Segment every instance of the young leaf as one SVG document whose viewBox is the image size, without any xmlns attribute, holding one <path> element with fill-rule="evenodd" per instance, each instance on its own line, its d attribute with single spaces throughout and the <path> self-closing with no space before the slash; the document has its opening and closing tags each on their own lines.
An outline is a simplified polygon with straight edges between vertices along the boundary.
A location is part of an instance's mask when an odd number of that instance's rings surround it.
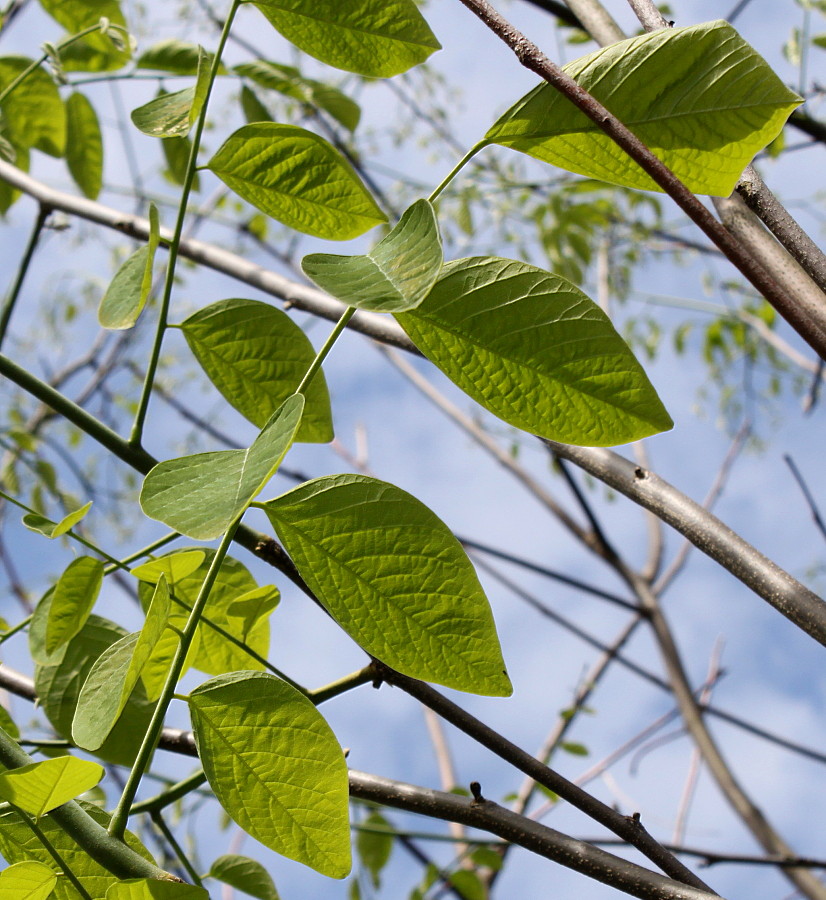
<svg viewBox="0 0 826 900">
<path fill-rule="evenodd" d="M 357 851 L 362 864 L 370 874 L 373 887 L 378 890 L 380 883 L 380 874 L 389 860 L 393 847 L 394 839 L 390 823 L 378 812 L 372 812 L 362 824 L 369 827 L 363 830 L 359 830 L 356 842 Z M 369 830 L 373 828 L 384 829 L 386 833 Z"/>
<path fill-rule="evenodd" d="M 449 262 L 427 299 L 415 310 L 396 317 L 418 348 L 467 394 L 509 424 L 542 437 L 571 444 L 606 446 L 629 442 L 668 429 L 673 424 L 643 370 L 604 312 L 569 281 L 524 263 L 499 258 L 479 257 Z"/>
<path fill-rule="evenodd" d="M 188 346 L 211 381 L 232 406 L 260 429 L 283 402 L 294 392 L 315 357 L 315 352 L 308 338 L 287 314 L 269 304 L 257 300 L 229 299 L 212 304 L 189 317 L 181 325 Z M 333 432 L 329 394 L 323 372 L 319 371 L 307 389 L 305 396 L 305 411 L 295 439 L 299 442 L 327 442 L 333 439 Z"/>
<path fill-rule="evenodd" d="M 475 572 L 460 544 L 438 517 L 414 497 L 390 484 L 360 475 L 334 475 L 313 480 L 263 505 L 266 513 L 305 581 L 338 623 L 367 652 L 403 674 L 466 691 L 495 696 L 509 695 L 512 689 L 504 665 L 491 611 Z"/>
<path fill-rule="evenodd" d="M 323 289 L 348 305 L 378 312 L 399 312 L 415 308 L 424 300 L 439 275 L 443 260 L 441 240 L 434 210 L 428 200 L 419 200 L 407 209 L 396 226 L 366 255 L 346 256 L 326 254 L 313 254 L 303 257 L 302 266 L 304 273 Z"/>
<path fill-rule="evenodd" d="M 150 231 L 148 242 L 133 253 L 119 268 L 101 301 L 98 312 L 98 321 L 102 327 L 115 330 L 121 330 L 133 327 L 137 321 L 147 301 L 152 285 L 155 253 L 160 239 L 158 211 L 154 203 L 150 203 L 149 208 Z"/>
<path fill-rule="evenodd" d="M 52 758 L 3 772 L 0 776 L 0 797 L 38 819 L 44 814 L 79 796 L 99 783 L 105 773 L 103 767 L 96 763 L 69 756 Z"/>
<path fill-rule="evenodd" d="M 233 71 L 263 87 L 276 91 L 301 103 L 309 104 L 325 111 L 350 131 L 354 131 L 360 119 L 360 106 L 337 89 L 314 80 L 303 77 L 297 68 L 258 59 L 248 63 L 240 64 L 234 67 Z"/>
<path fill-rule="evenodd" d="M 80 691 L 96 659 L 110 646 L 125 635 L 125 631 L 110 621 L 91 615 L 83 628 L 67 646 L 60 664 L 46 666 L 38 665 L 35 671 L 35 687 L 46 717 L 60 736 L 71 738 L 72 725 Z M 145 733 L 155 705 L 147 701 L 142 685 L 137 685 L 110 736 L 96 754 L 100 758 L 117 764 L 131 766 L 139 747 L 134 735 Z"/>
<path fill-rule="evenodd" d="M 724 20 L 682 28 L 662 29 L 610 45 L 567 65 L 564 70 L 622 121 L 695 193 L 728 196 L 751 159 L 778 135 L 791 111 L 803 101 L 780 80 L 761 56 Z M 484 141 L 508 146 L 556 166 L 603 181 L 634 188 L 662 190 L 591 121 L 566 98 L 544 82 L 510 108 L 489 130 Z"/>
<path fill-rule="evenodd" d="M 235 558 L 227 557 L 222 564 L 210 594 L 205 614 L 211 622 L 244 643 L 261 656 L 266 657 L 269 650 L 269 628 L 268 615 L 277 604 L 278 590 L 270 585 L 259 587 L 247 568 Z M 200 622 L 186 664 L 213 676 L 232 670 L 260 668 L 261 664 L 248 654 L 205 623 Z M 181 602 L 172 604 L 169 620 L 171 626 L 182 629 L 197 596 L 215 553 L 212 549 L 195 550 L 203 559 L 196 570 L 185 576 L 179 576 L 172 587 L 173 598 Z M 167 630 L 146 669 L 159 665 L 164 648 L 170 659 L 178 640 Z M 153 592 L 149 584 L 140 583 L 139 594 L 143 608 L 148 609 Z M 161 562 L 181 554 L 173 554 L 156 561 Z M 142 679 L 146 684 L 147 672 L 145 668 Z"/>
<path fill-rule="evenodd" d="M 37 514 L 26 514 L 23 518 L 23 524 L 31 530 L 37 532 L 50 539 L 61 536 L 69 531 L 80 521 L 85 517 L 92 505 L 93 501 L 89 501 L 83 506 L 66 515 L 57 523 Z"/>
<path fill-rule="evenodd" d="M 156 585 L 163 576 L 173 589 L 177 582 L 189 576 L 201 566 L 205 557 L 205 551 L 194 549 L 192 550 L 178 551 L 135 567 L 130 570 L 130 574 L 142 581 Z"/>
<path fill-rule="evenodd" d="M 52 869 L 41 863 L 29 860 L 11 865 L 0 873 L 0 894 L 7 900 L 46 900 L 52 892 L 57 882 L 57 875 Z"/>
<path fill-rule="evenodd" d="M 403 72 L 427 59 L 440 45 L 412 0 L 350 0 L 345 5 L 337 0 L 254 0 L 254 4 L 283 36 L 306 53 L 330 65 L 365 76 L 390 77 Z"/>
<path fill-rule="evenodd" d="M 259 900 L 280 900 L 271 876 L 261 863 L 248 857 L 232 854 L 228 854 L 219 857 L 211 865 L 208 875 Z"/>
<path fill-rule="evenodd" d="M 354 170 L 332 145 L 317 135 L 296 126 L 265 122 L 245 125 L 230 136 L 206 166 L 238 195 L 269 216 L 301 232 L 330 240 L 348 240 L 387 220 Z"/>
<path fill-rule="evenodd" d="M 169 138 L 187 136 L 199 115 L 206 97 L 210 71 L 210 58 L 199 45 L 196 84 L 175 93 L 162 93 L 150 102 L 134 110 L 131 114 L 132 123 L 142 132 L 152 137 Z"/>
<path fill-rule="evenodd" d="M 32 71 L 3 102 L 1 109 L 4 121 L 4 132 L 7 139 L 15 148 L 34 148 L 53 156 L 61 157 L 65 151 L 66 133 L 66 111 L 56 84 L 43 67 Z M 4 89 L 32 63 L 31 59 L 20 56 L 0 56 L 0 90 Z M 20 167 L 20 159 L 15 163 Z"/>
<path fill-rule="evenodd" d="M 67 567 L 56 584 L 51 599 L 46 626 L 45 641 L 45 652 L 50 654 L 73 638 L 82 628 L 97 598 L 103 583 L 104 565 L 100 560 L 91 557 L 83 556 L 72 561 Z"/>
<path fill-rule="evenodd" d="M 141 878 L 143 879 L 129 879 L 117 882 L 108 888 L 105 900 L 209 900 L 209 895 L 204 888 L 188 884 Z"/>
<path fill-rule="evenodd" d="M 198 75 L 200 55 L 205 54 L 208 63 L 211 67 L 214 54 L 208 52 L 198 45 L 174 39 L 166 39 L 155 44 L 146 49 L 136 60 L 136 68 L 141 69 L 166 72 L 177 75 Z M 226 67 L 221 62 L 217 74 L 224 75 L 228 72 Z"/>
<path fill-rule="evenodd" d="M 117 45 L 105 34 L 99 32 L 92 34 L 62 50 L 60 55 L 62 67 L 68 71 L 108 71 L 122 67 L 130 59 L 131 53 L 125 37 L 121 37 Z M 105 19 L 112 25 L 126 26 L 126 22 L 117 0 L 40 0 L 40 6 L 72 35 Z"/>
<path fill-rule="evenodd" d="M 195 739 L 207 779 L 219 802 L 236 823 L 264 845 L 289 858 L 305 864 L 330 877 L 343 878 L 351 866 L 348 812 L 348 777 L 344 757 L 333 732 L 311 702 L 294 688 L 266 673 L 238 672 L 213 678 L 190 693 L 189 702 Z"/>
<path fill-rule="evenodd" d="M 103 898 L 109 886 L 117 882 L 118 878 L 97 862 L 84 850 L 50 817 L 46 816 L 40 821 L 39 826 L 49 842 L 58 852 L 92 898 Z M 7 810 L 0 813 L 0 852 L 11 865 L 25 860 L 51 867 L 55 865 L 48 851 L 15 811 Z M 54 900 L 80 900 L 80 895 L 69 885 L 68 879 L 62 877 L 54 894 Z M 105 827 L 109 821 L 107 813 L 93 805 L 79 801 L 84 810 L 100 825 Z M 150 861 L 151 856 L 134 835 L 127 831 L 125 843 Z M 0 890 L 6 885 L 0 879 Z M 8 896 L 4 892 L 0 895 L 6 900 Z"/>
<path fill-rule="evenodd" d="M 94 663 L 80 692 L 72 726 L 72 736 L 75 743 L 83 749 L 94 751 L 101 747 L 111 732 L 153 653 L 166 627 L 169 618 L 171 601 L 165 577 L 161 576 L 153 595 L 141 632 L 128 635 L 107 648 Z M 148 701 L 158 700 L 164 679 L 153 679 L 149 688 L 144 681 Z"/>
<path fill-rule="evenodd" d="M 71 176 L 86 197 L 96 199 L 102 187 L 103 167 L 103 147 L 100 127 L 95 109 L 85 95 L 74 91 L 66 100 L 66 160 Z"/>
<path fill-rule="evenodd" d="M 197 539 L 210 540 L 224 533 L 272 477 L 292 444 L 300 422 L 304 405 L 303 396 L 294 394 L 283 403 L 262 430 L 249 449 L 208 452 L 161 462 L 151 470 L 145 478 L 140 498 L 141 506 L 147 516 L 161 521 L 178 532 Z"/>
</svg>

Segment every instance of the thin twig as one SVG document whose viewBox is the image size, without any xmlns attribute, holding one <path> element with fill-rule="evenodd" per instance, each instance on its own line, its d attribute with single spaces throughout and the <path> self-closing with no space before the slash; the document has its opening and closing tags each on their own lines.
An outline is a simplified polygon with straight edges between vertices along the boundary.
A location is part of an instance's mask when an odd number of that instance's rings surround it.
<svg viewBox="0 0 826 900">
<path fill-rule="evenodd" d="M 821 516 L 817 503 L 800 471 L 790 454 L 784 454 L 784 460 L 791 471 L 800 488 L 809 507 L 814 522 L 823 537 L 826 539 L 826 524 Z"/>
</svg>

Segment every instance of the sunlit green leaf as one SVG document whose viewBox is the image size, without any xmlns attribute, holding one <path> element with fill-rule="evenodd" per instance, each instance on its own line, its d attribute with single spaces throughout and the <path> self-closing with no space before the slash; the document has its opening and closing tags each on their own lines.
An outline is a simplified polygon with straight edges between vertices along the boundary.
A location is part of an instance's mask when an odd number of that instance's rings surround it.
<svg viewBox="0 0 826 900">
<path fill-rule="evenodd" d="M 0 214 L 5 214 L 20 196 L 21 192 L 17 188 L 13 188 L 8 182 L 0 180 Z M 30 159 L 28 150 L 24 147 L 20 146 L 14 146 L 15 155 L 14 164 L 19 169 L 25 172 L 29 172 Z M 14 472 L 10 466 L 4 474 L 7 477 Z"/>
<path fill-rule="evenodd" d="M 161 71 L 179 75 L 197 75 L 200 55 L 203 52 L 211 66 L 214 57 L 212 53 L 203 50 L 199 45 L 174 39 L 167 39 L 154 44 L 141 53 L 135 63 L 136 68 L 157 71 Z M 227 73 L 226 67 L 221 62 L 217 73 L 222 75 Z"/>
<path fill-rule="evenodd" d="M 280 900 L 271 876 L 261 863 L 248 857 L 232 854 L 228 854 L 219 857 L 213 863 L 209 871 L 209 876 L 218 880 L 259 900 Z"/>
<path fill-rule="evenodd" d="M 20 732 L 18 727 L 11 717 L 10 713 L 4 706 L 0 705 L 0 728 L 8 734 L 8 735 L 16 740 L 20 737 Z"/>
<path fill-rule="evenodd" d="M 273 117 L 267 108 L 253 91 L 248 86 L 243 85 L 240 95 L 240 100 L 243 113 L 247 123 L 263 122 L 272 121 Z"/>
<path fill-rule="evenodd" d="M 115 32 L 115 40 L 102 33 L 93 33 L 79 41 L 61 50 L 61 64 L 68 71 L 107 71 L 120 68 L 131 58 L 130 48 L 121 33 Z M 117 0 L 40 0 L 40 5 L 71 34 L 75 34 L 105 19 L 112 25 L 126 26 L 125 19 Z"/>
<path fill-rule="evenodd" d="M 55 586 L 51 601 L 46 627 L 45 646 L 46 652 L 50 654 L 66 643 L 80 631 L 96 601 L 103 583 L 104 565 L 100 560 L 91 557 L 83 556 L 72 561 L 66 568 Z"/>
<path fill-rule="evenodd" d="M 344 757 L 333 732 L 311 702 L 302 693 L 266 673 L 238 672 L 212 679 L 191 692 L 189 701 L 194 733 L 200 757 L 210 785 L 222 806 L 245 831 L 273 850 L 331 877 L 343 878 L 350 870 L 350 843 L 348 813 L 348 778 Z"/>
<path fill-rule="evenodd" d="M 227 557 L 222 564 L 209 596 L 204 616 L 233 637 L 243 642 L 261 657 L 266 657 L 269 650 L 269 614 L 278 603 L 278 589 L 271 585 L 259 587 L 247 568 L 235 558 Z M 234 670 L 263 668 L 261 663 L 202 621 L 198 626 L 187 661 L 187 667 L 192 666 L 205 673 L 215 675 Z M 179 576 L 172 587 L 172 597 L 186 606 L 173 602 L 169 619 L 169 625 L 182 630 L 216 552 L 211 549 L 192 551 L 201 555 L 202 561 L 198 568 L 185 576 Z M 161 665 L 164 652 L 169 660 L 178 644 L 177 638 L 166 631 L 141 677 L 146 682 L 147 669 L 157 667 L 163 675 L 169 668 Z M 148 610 L 153 591 L 150 584 L 140 583 L 139 594 L 143 607 Z M 171 557 L 161 557 L 159 563 Z"/>
<path fill-rule="evenodd" d="M 283 402 L 294 392 L 315 357 L 315 350 L 304 333 L 287 314 L 269 304 L 257 300 L 227 299 L 213 304 L 193 314 L 181 326 L 189 347 L 209 378 L 231 405 L 258 427 L 262 427 Z M 333 433 L 329 394 L 323 372 L 319 372 L 305 391 L 305 410 L 296 438 L 300 442 L 326 442 L 332 440 Z"/>
<path fill-rule="evenodd" d="M 132 121 L 139 130 L 152 137 L 169 138 L 179 138 L 187 136 L 198 117 L 205 101 L 209 81 L 211 60 L 202 48 L 198 46 L 198 60 L 196 84 L 174 93 L 161 93 L 155 99 L 133 111 L 131 115 Z"/>
<path fill-rule="evenodd" d="M 277 409 L 249 449 L 208 452 L 166 461 L 155 466 L 145 478 L 140 498 L 141 506 L 145 514 L 190 537 L 208 540 L 223 534 L 272 477 L 292 444 L 301 419 L 304 403 L 302 395 L 292 395 Z"/>
<path fill-rule="evenodd" d="M 38 67 L 28 74 L 6 98 L 0 107 L 4 122 L 4 134 L 15 148 L 36 149 L 58 158 L 64 154 L 66 139 L 66 110 L 55 83 L 44 67 Z M 32 64 L 33 60 L 20 56 L 0 56 L 0 90 L 5 88 Z M 20 160 L 15 163 L 21 168 Z"/>
<path fill-rule="evenodd" d="M 70 756 L 63 756 L 53 759 L 44 760 L 0 773 L 0 797 L 37 818 L 76 797 L 98 784 L 105 774 L 103 767 L 96 763 Z"/>
<path fill-rule="evenodd" d="M 255 4 L 282 35 L 306 53 L 332 66 L 366 76 L 387 77 L 399 74 L 424 61 L 441 46 L 426 23 L 413 0 L 350 0 L 346 5 L 334 0 L 253 0 Z"/>
<path fill-rule="evenodd" d="M 608 108 L 696 193 L 728 197 L 745 167 L 758 152 L 776 137 L 792 110 L 803 101 L 785 86 L 761 56 L 726 22 L 718 21 L 682 28 L 662 29 L 610 45 L 567 65 L 564 70 Z M 486 134 L 485 142 L 502 144 L 568 170 L 619 185 L 654 190 L 662 190 L 582 112 L 544 81 L 507 111 Z"/>
<path fill-rule="evenodd" d="M 57 850 L 93 900 L 102 900 L 109 886 L 117 882 L 118 878 L 93 859 L 86 850 L 81 849 L 69 835 L 47 815 L 40 821 L 39 826 L 48 840 Z M 10 864 L 26 861 L 36 862 L 53 868 L 55 864 L 48 851 L 15 811 L 0 812 L 0 852 Z M 80 896 L 65 877 L 60 877 L 50 900 L 80 900 Z M 107 813 L 93 805 L 80 801 L 81 805 L 94 821 L 105 827 L 109 821 Z M 129 846 L 150 861 L 151 856 L 134 835 L 127 831 L 126 841 Z M 4 891 L 0 896 L 7 900 L 7 896 Z M 0 890 L 6 886 L 0 880 Z"/>
<path fill-rule="evenodd" d="M 261 60 L 236 65 L 233 70 L 238 74 L 249 79 L 262 87 L 274 90 L 297 101 L 322 109 L 351 131 L 357 127 L 360 117 L 360 106 L 336 88 L 302 76 L 299 70 L 294 67 Z"/>
<path fill-rule="evenodd" d="M 396 226 L 366 255 L 347 256 L 327 254 L 313 254 L 303 257 L 302 266 L 304 273 L 323 289 L 348 305 L 379 312 L 398 312 L 414 308 L 422 302 L 437 279 L 443 260 L 440 235 L 433 207 L 427 200 L 419 200 L 407 209 Z"/>
<path fill-rule="evenodd" d="M 209 895 L 204 888 L 182 883 L 178 883 L 153 879 L 127 879 L 112 885 L 106 892 L 106 900 L 209 900 Z"/>
<path fill-rule="evenodd" d="M 50 539 L 61 536 L 69 531 L 86 516 L 94 501 L 90 501 L 81 507 L 69 513 L 57 523 L 37 514 L 26 514 L 23 518 L 23 524 L 28 528 L 41 534 Z"/>
<path fill-rule="evenodd" d="M 103 147 L 100 127 L 95 110 L 85 95 L 74 91 L 66 100 L 66 162 L 73 179 L 86 197 L 95 200 L 101 191 L 103 172 Z"/>
<path fill-rule="evenodd" d="M 52 892 L 57 882 L 57 875 L 50 867 L 35 861 L 24 861 L 12 865 L 0 872 L 0 895 L 6 900 L 45 900 Z"/>
<path fill-rule="evenodd" d="M 487 900 L 487 891 L 477 873 L 471 870 L 459 869 L 449 875 L 449 883 L 454 886 L 465 900 Z"/>
<path fill-rule="evenodd" d="M 271 217 L 301 232 L 332 240 L 345 240 L 356 237 L 378 224 L 385 222 L 386 218 L 351 166 L 332 145 L 317 135 L 296 126 L 266 122 L 246 125 L 229 137 L 208 164 L 208 168 L 238 195 Z"/>
<path fill-rule="evenodd" d="M 157 585 L 162 575 L 166 580 L 174 591 L 176 583 L 198 570 L 205 558 L 204 550 L 192 549 L 193 550 L 178 551 L 135 567 L 131 569 L 131 574 L 141 581 Z"/>
<path fill-rule="evenodd" d="M 58 735 L 71 740 L 72 725 L 79 694 L 95 661 L 106 649 L 126 634 L 125 630 L 104 619 L 91 615 L 81 631 L 69 642 L 62 660 L 59 664 L 48 666 L 38 665 L 35 671 L 35 686 L 44 713 Z M 122 714 L 105 743 L 95 754 L 102 759 L 124 765 L 131 765 L 140 746 L 134 736 L 146 733 L 154 705 L 147 700 L 143 687 L 139 683 L 133 692 Z"/>
<path fill-rule="evenodd" d="M 160 237 L 158 212 L 154 203 L 149 203 L 150 230 L 147 244 L 143 245 L 125 260 L 118 270 L 101 301 L 98 311 L 98 321 L 102 327 L 114 330 L 128 329 L 134 326 L 147 302 L 152 286 L 155 253 L 158 246 Z"/>
<path fill-rule="evenodd" d="M 379 813 L 374 811 L 366 818 L 362 824 L 368 827 L 359 830 L 356 842 L 357 852 L 362 864 L 370 874 L 374 889 L 378 889 L 380 885 L 380 874 L 389 860 L 393 847 L 394 839 L 390 823 Z M 371 829 L 382 829 L 387 833 L 380 833 Z"/>
<path fill-rule="evenodd" d="M 427 299 L 415 310 L 396 316 L 417 347 L 466 393 L 509 424 L 542 437 L 573 444 L 607 446 L 635 440 L 671 428 L 673 424 L 643 370 L 604 312 L 574 285 L 564 279 L 524 263 L 497 258 L 477 257 L 448 263 Z"/>
<path fill-rule="evenodd" d="M 456 538 L 431 510 L 407 493 L 390 484 L 360 475 L 335 475 L 314 479 L 263 505 L 267 515 L 305 581 L 344 630 L 371 655 L 404 674 L 463 690 L 493 696 L 510 695 L 511 687 L 504 665 L 490 607 L 471 563 Z"/>
<path fill-rule="evenodd" d="M 163 634 L 169 619 L 171 603 L 166 578 L 162 575 L 156 586 L 142 630 L 138 633 L 128 635 L 106 649 L 95 662 L 84 683 L 79 696 L 72 727 L 72 739 L 83 749 L 95 751 L 103 744 L 117 721 Z M 160 678 L 153 678 L 149 684 L 143 681 L 148 701 L 158 700 L 167 672 L 162 670 Z"/>
</svg>

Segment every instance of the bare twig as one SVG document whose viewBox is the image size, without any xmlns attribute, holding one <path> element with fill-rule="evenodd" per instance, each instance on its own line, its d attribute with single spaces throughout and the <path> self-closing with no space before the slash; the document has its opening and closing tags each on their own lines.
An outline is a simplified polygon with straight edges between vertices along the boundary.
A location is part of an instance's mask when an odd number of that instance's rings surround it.
<svg viewBox="0 0 826 900">
<path fill-rule="evenodd" d="M 820 513 L 817 503 L 800 471 L 792 458 L 789 454 L 784 454 L 784 460 L 787 464 L 799 486 L 809 507 L 814 522 L 823 537 L 826 538 L 826 525 Z"/>
</svg>

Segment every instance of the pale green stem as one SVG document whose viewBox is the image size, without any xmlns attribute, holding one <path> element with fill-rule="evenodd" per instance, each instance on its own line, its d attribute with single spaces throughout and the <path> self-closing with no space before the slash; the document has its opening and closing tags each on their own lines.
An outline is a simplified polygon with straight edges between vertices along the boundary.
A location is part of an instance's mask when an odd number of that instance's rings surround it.
<svg viewBox="0 0 826 900">
<path fill-rule="evenodd" d="M 240 522 L 242 512 L 232 523 L 222 539 L 208 570 L 185 626 L 169 672 L 153 715 L 117 807 L 113 815 L 108 829 L 110 834 L 122 839 L 125 831 L 129 813 L 142 777 L 148 766 L 162 730 L 167 709 L 171 701 L 208 597 Z"/>
<path fill-rule="evenodd" d="M 13 636 L 28 626 L 32 619 L 31 614 L 16 625 L 0 635 L 0 646 Z"/>
<path fill-rule="evenodd" d="M 332 348 L 338 338 L 356 311 L 356 307 L 348 307 L 344 312 L 338 321 L 307 371 L 295 392 L 297 394 L 303 394 Z"/>
<path fill-rule="evenodd" d="M 44 53 L 36 60 L 35 60 L 5 87 L 0 93 L 0 104 L 2 104 L 8 97 L 31 73 L 37 69 L 50 58 L 50 54 Z M 91 34 L 100 31 L 100 26 L 98 22 L 94 25 L 89 27 L 74 35 L 67 37 L 55 46 L 58 51 L 63 49 Z"/>
<path fill-rule="evenodd" d="M 159 794 L 133 805 L 130 810 L 130 816 L 141 813 L 153 813 L 161 810 L 201 787 L 207 780 L 203 769 L 198 769 L 185 779 L 171 786 Z"/>
<path fill-rule="evenodd" d="M 317 706 L 339 695 L 364 684 L 372 682 L 377 675 L 370 664 L 362 669 L 348 675 L 319 689 L 308 692 L 308 698 Z"/>
<path fill-rule="evenodd" d="M 222 30 L 212 64 L 203 104 L 195 126 L 174 232 L 168 250 L 168 260 L 162 298 L 159 311 L 156 333 L 148 364 L 142 391 L 129 441 L 130 446 L 137 448 L 141 446 L 142 434 L 165 333 L 172 294 L 178 253 L 187 211 L 188 202 L 197 168 L 197 157 L 205 124 L 210 96 L 233 21 L 241 0 L 233 0 Z"/>
<path fill-rule="evenodd" d="M 481 141 L 473 146 L 448 174 L 434 190 L 428 198 L 429 202 L 433 203 L 449 184 L 471 159 L 482 149 L 488 144 L 484 141 Z"/>
<path fill-rule="evenodd" d="M 90 895 L 60 854 L 33 818 L 20 808 L 10 804 L 15 811 L 19 815 L 34 834 L 74 887 L 84 900 L 92 900 Z"/>
</svg>

